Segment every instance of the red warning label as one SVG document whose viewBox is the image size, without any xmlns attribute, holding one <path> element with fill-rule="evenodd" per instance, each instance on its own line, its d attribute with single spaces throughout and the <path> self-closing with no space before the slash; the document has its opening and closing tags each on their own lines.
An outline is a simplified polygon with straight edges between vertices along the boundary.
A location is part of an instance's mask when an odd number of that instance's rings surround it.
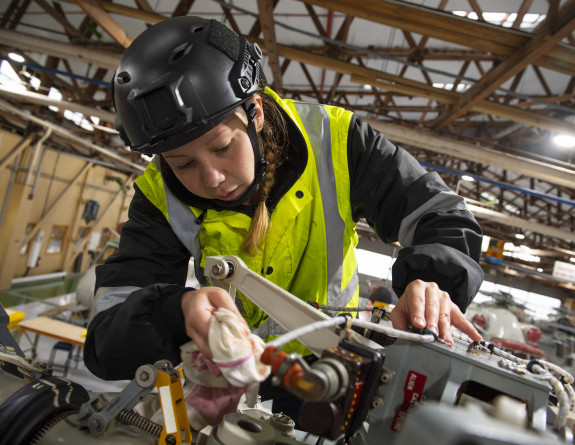
<svg viewBox="0 0 575 445">
<path fill-rule="evenodd" d="M 404 386 L 404 398 L 402 403 L 396 412 L 391 427 L 392 431 L 399 432 L 407 413 L 411 407 L 422 395 L 427 377 L 424 375 L 413 371 L 409 371 Z"/>
</svg>

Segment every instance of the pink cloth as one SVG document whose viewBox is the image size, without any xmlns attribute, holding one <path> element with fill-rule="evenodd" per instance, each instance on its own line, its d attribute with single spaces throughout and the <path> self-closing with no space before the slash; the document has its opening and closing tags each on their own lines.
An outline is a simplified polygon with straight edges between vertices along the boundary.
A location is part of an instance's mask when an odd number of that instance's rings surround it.
<svg viewBox="0 0 575 445">
<path fill-rule="evenodd" d="M 189 408 L 191 407 L 196 413 L 193 418 L 195 425 L 191 425 L 197 430 L 202 429 L 197 427 L 201 425 L 202 421 L 209 425 L 215 426 L 221 422 L 225 414 L 235 411 L 242 394 L 247 390 L 244 388 L 230 386 L 225 388 L 214 388 L 198 385 L 196 385 L 185 399 Z"/>
</svg>

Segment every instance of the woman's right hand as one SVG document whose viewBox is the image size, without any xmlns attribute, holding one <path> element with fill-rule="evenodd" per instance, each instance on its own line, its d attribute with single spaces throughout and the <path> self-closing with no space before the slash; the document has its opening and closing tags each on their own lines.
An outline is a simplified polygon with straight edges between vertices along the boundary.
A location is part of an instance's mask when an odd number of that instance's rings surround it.
<svg viewBox="0 0 575 445">
<path fill-rule="evenodd" d="M 181 298 L 181 305 L 185 321 L 186 334 L 193 340 L 201 353 L 209 359 L 212 360 L 212 354 L 209 347 L 208 336 L 211 319 L 215 311 L 221 307 L 225 308 L 235 313 L 240 321 L 247 325 L 238 310 L 233 299 L 228 292 L 221 288 L 217 287 L 204 287 L 197 290 L 189 291 L 185 292 Z"/>
</svg>

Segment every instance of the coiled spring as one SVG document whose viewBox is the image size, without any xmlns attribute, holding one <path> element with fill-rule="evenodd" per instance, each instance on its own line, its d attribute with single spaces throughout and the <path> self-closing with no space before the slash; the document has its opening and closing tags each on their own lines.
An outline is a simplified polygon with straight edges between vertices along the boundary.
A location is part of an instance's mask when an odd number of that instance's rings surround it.
<svg viewBox="0 0 575 445">
<path fill-rule="evenodd" d="M 146 418 L 141 416 L 133 411 L 129 410 L 122 410 L 115 418 L 122 423 L 133 426 L 142 430 L 146 432 L 155 437 L 160 438 L 162 430 L 162 426 Z"/>
</svg>

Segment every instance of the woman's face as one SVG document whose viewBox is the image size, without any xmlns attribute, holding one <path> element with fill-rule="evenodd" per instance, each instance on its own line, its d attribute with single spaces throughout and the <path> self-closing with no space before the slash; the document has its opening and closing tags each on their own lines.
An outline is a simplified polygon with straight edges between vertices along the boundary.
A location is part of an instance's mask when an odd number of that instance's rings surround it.
<svg viewBox="0 0 575 445">
<path fill-rule="evenodd" d="M 224 121 L 205 134 L 183 146 L 163 153 L 164 158 L 180 182 L 192 193 L 202 198 L 229 201 L 236 199 L 244 193 L 254 180 L 254 155 L 252 146 L 247 133 L 247 118 L 243 109 L 239 109 Z M 255 95 L 253 101 L 256 105 L 257 116 L 255 120 L 256 132 L 260 131 L 263 124 L 263 114 L 260 95 Z"/>
</svg>

